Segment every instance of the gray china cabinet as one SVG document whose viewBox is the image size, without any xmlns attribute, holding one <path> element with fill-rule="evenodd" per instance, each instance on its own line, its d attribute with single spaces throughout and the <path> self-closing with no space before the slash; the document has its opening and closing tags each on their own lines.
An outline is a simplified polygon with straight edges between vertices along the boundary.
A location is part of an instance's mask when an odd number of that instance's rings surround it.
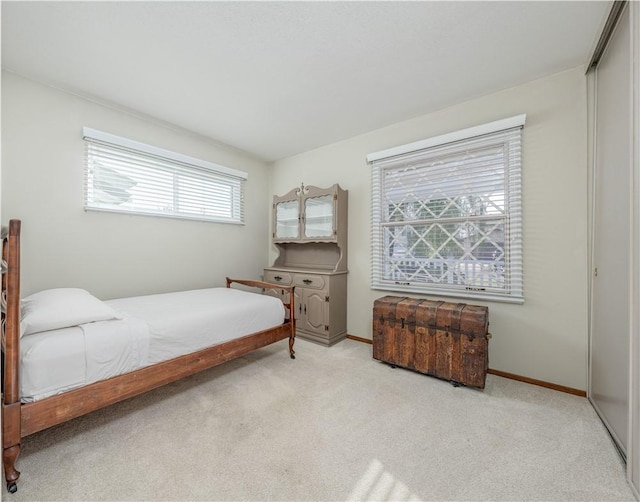
<svg viewBox="0 0 640 502">
<path fill-rule="evenodd" d="M 347 271 L 347 192 L 337 184 L 325 189 L 303 184 L 282 196 L 273 196 L 272 219 L 273 223 L 272 236 L 273 242 L 279 253 L 272 266 L 264 269 L 264 280 L 272 283 L 295 286 L 295 312 L 297 336 L 329 346 L 346 337 Z M 284 292 L 275 288 L 264 292 L 279 298 Z"/>
</svg>

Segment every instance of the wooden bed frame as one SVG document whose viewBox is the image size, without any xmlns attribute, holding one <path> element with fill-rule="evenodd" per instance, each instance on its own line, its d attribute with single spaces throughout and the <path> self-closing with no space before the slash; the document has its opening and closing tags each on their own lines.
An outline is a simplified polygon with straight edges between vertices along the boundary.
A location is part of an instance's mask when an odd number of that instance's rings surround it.
<svg viewBox="0 0 640 502">
<path fill-rule="evenodd" d="M 156 388 L 223 363 L 280 340 L 288 338 L 290 357 L 294 359 L 295 324 L 294 313 L 294 287 L 277 285 L 259 281 L 226 279 L 227 287 L 234 283 L 251 287 L 282 290 L 284 298 L 288 297 L 289 303 L 283 302 L 290 314 L 282 325 L 232 340 L 189 354 L 37 401 L 29 403 L 21 403 L 19 394 L 20 358 L 20 220 L 11 220 L 7 231 L 3 228 L 2 237 L 2 392 L 2 438 L 4 471 L 8 492 L 15 493 L 20 472 L 14 467 L 20 452 L 21 438 L 72 419 Z"/>
</svg>

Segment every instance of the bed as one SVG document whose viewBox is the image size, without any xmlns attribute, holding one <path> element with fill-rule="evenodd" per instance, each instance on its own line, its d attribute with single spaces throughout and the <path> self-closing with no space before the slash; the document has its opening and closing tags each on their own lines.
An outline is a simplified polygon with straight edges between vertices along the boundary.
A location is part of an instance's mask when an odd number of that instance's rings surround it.
<svg viewBox="0 0 640 502">
<path fill-rule="evenodd" d="M 20 301 L 20 220 L 11 220 L 2 237 L 2 435 L 4 471 L 8 492 L 15 493 L 20 472 L 15 469 L 20 450 L 21 438 L 236 358 L 261 347 L 289 338 L 289 356 L 294 359 L 295 321 L 293 314 L 294 288 L 259 281 L 227 279 L 225 288 L 213 288 L 119 299 L 102 302 L 83 289 L 59 288 L 36 293 Z M 250 288 L 281 290 L 281 299 L 246 291 Z"/>
</svg>

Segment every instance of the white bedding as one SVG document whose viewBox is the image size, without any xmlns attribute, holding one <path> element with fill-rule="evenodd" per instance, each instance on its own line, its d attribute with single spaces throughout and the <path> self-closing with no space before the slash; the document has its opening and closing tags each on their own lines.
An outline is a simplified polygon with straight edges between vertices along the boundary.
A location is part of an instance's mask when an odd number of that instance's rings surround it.
<svg viewBox="0 0 640 502">
<path fill-rule="evenodd" d="M 285 314 L 281 301 L 273 297 L 227 288 L 212 288 L 199 290 L 127 298 L 104 302 L 122 314 L 123 320 L 100 321 L 77 326 L 31 334 L 21 339 L 21 402 L 31 402 L 137 369 L 282 324 Z"/>
</svg>

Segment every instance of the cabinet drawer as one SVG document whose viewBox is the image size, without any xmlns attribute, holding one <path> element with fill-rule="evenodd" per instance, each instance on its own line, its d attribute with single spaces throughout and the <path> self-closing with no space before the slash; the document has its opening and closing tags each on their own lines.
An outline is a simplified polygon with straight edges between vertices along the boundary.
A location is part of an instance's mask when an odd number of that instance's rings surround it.
<svg viewBox="0 0 640 502">
<path fill-rule="evenodd" d="M 279 271 L 264 271 L 264 281 L 277 284 L 290 285 L 292 282 L 292 277 L 290 273 Z"/>
<path fill-rule="evenodd" d="M 319 289 L 323 289 L 326 283 L 324 276 L 317 275 L 301 274 L 294 274 L 293 279 L 293 285 L 301 287 Z"/>
</svg>

